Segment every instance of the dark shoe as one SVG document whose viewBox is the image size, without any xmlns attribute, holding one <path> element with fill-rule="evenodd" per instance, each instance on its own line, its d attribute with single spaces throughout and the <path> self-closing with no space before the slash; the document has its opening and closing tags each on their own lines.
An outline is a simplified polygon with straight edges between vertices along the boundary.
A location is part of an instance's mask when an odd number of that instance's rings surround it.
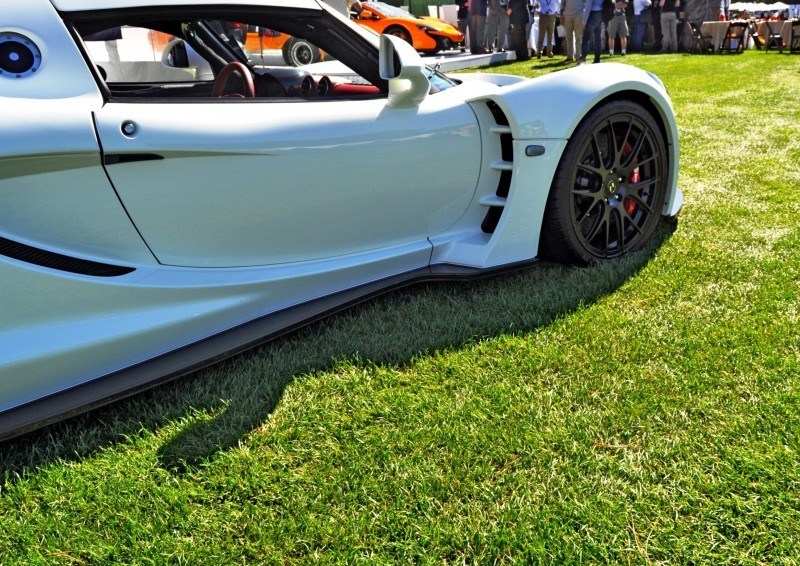
<svg viewBox="0 0 800 566">
<path fill-rule="evenodd" d="M 550 51 L 547 53 L 547 57 L 549 58 L 552 58 L 554 55 L 552 51 Z"/>
<path fill-rule="evenodd" d="M 598 58 L 596 58 L 593 62 L 593 64 L 596 64 L 601 62 L 602 61 Z"/>
<path fill-rule="evenodd" d="M 542 56 L 541 52 L 537 52 L 536 58 L 541 60 Z"/>
</svg>

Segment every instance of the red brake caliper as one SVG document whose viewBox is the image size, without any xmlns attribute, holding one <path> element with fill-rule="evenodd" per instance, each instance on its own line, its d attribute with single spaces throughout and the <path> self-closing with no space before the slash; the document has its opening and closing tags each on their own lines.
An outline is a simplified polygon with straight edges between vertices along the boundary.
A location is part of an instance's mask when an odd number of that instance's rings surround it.
<svg viewBox="0 0 800 566">
<path fill-rule="evenodd" d="M 630 197 L 626 197 L 623 201 L 623 205 L 628 215 L 632 215 L 636 208 L 636 201 Z M 628 178 L 628 182 L 632 184 L 640 182 L 640 172 L 638 166 L 631 171 Z M 623 147 L 623 157 L 626 158 L 632 150 L 630 142 L 626 141 Z"/>
</svg>

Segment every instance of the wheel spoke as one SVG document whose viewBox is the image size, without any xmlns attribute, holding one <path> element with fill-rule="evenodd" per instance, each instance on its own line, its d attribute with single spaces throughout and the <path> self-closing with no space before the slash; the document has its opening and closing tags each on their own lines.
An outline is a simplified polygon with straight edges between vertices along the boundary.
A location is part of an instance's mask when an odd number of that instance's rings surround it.
<svg viewBox="0 0 800 566">
<path fill-rule="evenodd" d="M 605 165 L 603 158 L 602 153 L 601 147 L 598 139 L 597 138 L 597 132 L 592 132 L 592 141 L 595 151 L 595 156 L 599 167 L 604 167 Z"/>
<path fill-rule="evenodd" d="M 604 173 L 601 169 L 587 164 L 579 163 L 578 162 L 577 167 L 579 168 L 602 177 Z"/>
<path fill-rule="evenodd" d="M 641 228 L 638 226 L 627 212 L 628 211 L 624 211 L 624 218 L 628 220 L 629 224 L 639 233 L 641 234 L 642 232 Z M 624 225 L 623 227 L 623 234 L 624 232 Z"/>
<path fill-rule="evenodd" d="M 604 129 L 607 130 L 607 134 L 608 144 L 610 154 L 609 157 L 610 161 L 609 166 L 611 168 L 618 166 L 618 161 L 620 152 L 616 146 L 613 124 L 609 118 L 609 120 Z"/>
<path fill-rule="evenodd" d="M 655 161 L 656 157 L 655 155 L 652 156 L 636 163 L 637 166 L 641 168 L 645 165 L 649 164 L 650 162 Z"/>
<path fill-rule="evenodd" d="M 600 198 L 598 197 L 599 198 L 595 198 L 595 202 L 593 202 L 581 216 L 581 217 L 576 220 L 576 223 L 579 224 L 583 222 L 589 215 L 598 204 L 600 202 Z"/>
<path fill-rule="evenodd" d="M 630 153 L 628 158 L 623 166 L 626 167 L 630 167 L 634 163 L 637 167 L 642 165 L 636 161 L 638 155 L 642 149 L 646 137 L 644 132 L 640 132 L 640 134 L 633 145 Z"/>
<path fill-rule="evenodd" d="M 627 130 L 625 134 L 621 139 L 621 144 L 618 149 L 618 153 L 620 156 L 620 162 L 623 157 L 624 148 L 629 136 L 630 136 L 633 126 L 633 117 L 631 116 L 628 122 Z"/>
<path fill-rule="evenodd" d="M 616 227 L 616 235 L 619 249 L 617 251 L 619 254 L 624 253 L 624 219 L 622 213 L 617 209 L 613 209 L 612 214 L 614 217 L 614 223 Z M 607 242 L 606 249 L 608 251 L 610 244 L 610 234 Z"/>
<path fill-rule="evenodd" d="M 610 213 L 606 219 L 605 225 L 606 229 L 605 232 L 605 243 L 603 251 L 605 258 L 609 256 L 608 252 L 610 247 L 611 239 L 612 225 L 612 218 Z"/>
<path fill-rule="evenodd" d="M 636 193 L 631 193 L 626 196 L 633 199 L 642 206 L 644 207 L 649 214 L 653 214 L 653 211 L 650 205 L 642 199 L 640 195 Z"/>
<path fill-rule="evenodd" d="M 599 232 L 601 227 L 605 224 L 607 224 L 607 219 L 605 215 L 598 215 L 593 225 L 590 229 L 588 234 L 585 237 L 587 242 L 591 242 L 595 238 Z"/>
</svg>

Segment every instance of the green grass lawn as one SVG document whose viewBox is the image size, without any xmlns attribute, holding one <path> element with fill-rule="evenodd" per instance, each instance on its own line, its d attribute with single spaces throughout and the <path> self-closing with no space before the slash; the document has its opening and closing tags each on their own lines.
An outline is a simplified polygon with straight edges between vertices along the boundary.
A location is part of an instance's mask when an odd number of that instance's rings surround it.
<svg viewBox="0 0 800 566">
<path fill-rule="evenodd" d="M 628 55 L 624 61 L 658 73 L 673 96 L 682 142 L 680 184 L 687 200 L 676 227 L 664 226 L 649 251 L 607 266 L 578 269 L 543 263 L 535 269 L 468 284 L 425 285 L 390 294 L 171 385 L 0 446 L 0 563 L 150 563 L 461 562 L 798 564 L 800 550 L 800 57 L 751 51 L 740 55 Z M 562 68 L 552 60 L 503 65 L 491 70 L 534 76 Z"/>
</svg>

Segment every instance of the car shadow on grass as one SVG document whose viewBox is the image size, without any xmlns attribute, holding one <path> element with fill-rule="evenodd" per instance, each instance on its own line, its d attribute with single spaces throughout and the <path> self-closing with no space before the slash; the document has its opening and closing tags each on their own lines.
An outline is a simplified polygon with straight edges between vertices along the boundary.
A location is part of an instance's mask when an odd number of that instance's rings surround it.
<svg viewBox="0 0 800 566">
<path fill-rule="evenodd" d="M 465 283 L 428 283 L 394 291 L 307 326 L 250 351 L 131 398 L 0 444 L 0 487 L 35 472 L 53 462 L 79 461 L 121 442 L 156 442 L 158 465 L 177 474 L 189 471 L 221 452 L 240 443 L 274 413 L 287 386 L 295 380 L 326 371 L 342 360 L 367 364 L 402 366 L 437 350 L 456 349 L 485 338 L 530 332 L 613 292 L 645 266 L 675 230 L 676 222 L 662 222 L 648 248 L 624 259 L 584 268 L 575 268 L 542 261 L 531 269 Z"/>
</svg>

